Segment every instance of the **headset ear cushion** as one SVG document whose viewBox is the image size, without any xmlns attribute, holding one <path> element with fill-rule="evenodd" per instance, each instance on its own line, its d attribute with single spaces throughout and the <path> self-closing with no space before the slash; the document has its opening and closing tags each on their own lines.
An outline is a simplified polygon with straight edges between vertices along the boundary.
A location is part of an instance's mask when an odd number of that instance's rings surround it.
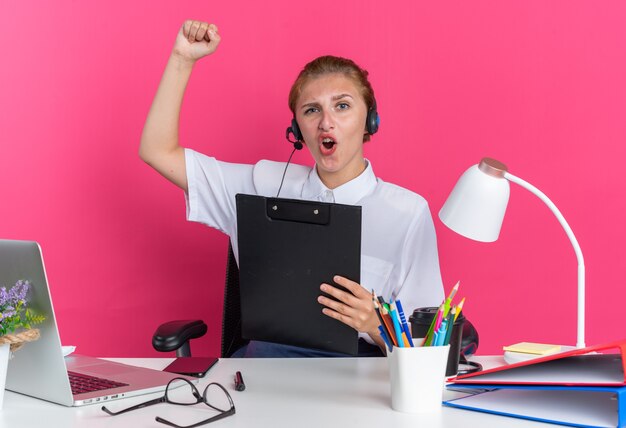
<svg viewBox="0 0 626 428">
<path fill-rule="evenodd" d="M 300 130 L 296 120 L 294 117 L 291 122 L 291 127 L 292 133 L 296 141 L 303 141 L 303 138 Z"/>
<path fill-rule="evenodd" d="M 369 135 L 375 134 L 378 130 L 380 122 L 380 118 L 378 114 L 377 107 L 377 103 L 374 97 L 372 105 L 368 112 L 366 120 L 366 130 Z"/>
<path fill-rule="evenodd" d="M 379 127 L 380 119 L 377 112 L 375 108 L 368 110 L 367 123 L 367 133 L 371 135 L 376 133 L 377 132 Z"/>
</svg>

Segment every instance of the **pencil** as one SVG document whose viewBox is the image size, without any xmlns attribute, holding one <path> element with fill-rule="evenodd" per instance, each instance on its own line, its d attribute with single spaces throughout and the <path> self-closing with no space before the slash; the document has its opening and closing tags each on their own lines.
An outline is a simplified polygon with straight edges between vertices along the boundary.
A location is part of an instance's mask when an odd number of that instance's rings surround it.
<svg viewBox="0 0 626 428">
<path fill-rule="evenodd" d="M 385 325 L 385 327 L 388 333 L 388 338 L 393 342 L 394 346 L 398 347 L 400 346 L 398 342 L 394 333 L 394 330 L 392 321 L 390 316 L 387 311 L 383 306 L 381 309 L 381 314 L 383 318 Z"/>
<path fill-rule="evenodd" d="M 441 325 L 441 323 L 443 319 L 443 313 L 445 309 L 444 305 L 442 304 L 437 314 L 437 317 L 435 327 L 435 331 L 438 331 Z"/>
<path fill-rule="evenodd" d="M 443 305 L 441 305 L 438 310 L 437 314 L 433 316 L 433 319 L 430 326 L 428 331 L 425 337 L 425 339 L 423 343 L 423 346 L 429 346 L 432 344 L 432 340 L 435 329 L 436 320 L 439 313 L 442 309 Z"/>
<path fill-rule="evenodd" d="M 380 310 L 378 303 L 375 299 L 373 299 L 374 307 L 375 307 L 375 311 L 379 320 L 381 329 L 385 331 L 387 335 L 387 337 L 391 338 L 393 337 L 389 331 L 387 325 L 387 323 L 384 318 Z"/>
<path fill-rule="evenodd" d="M 375 310 L 376 313 L 379 320 L 380 324 L 384 326 L 384 322 L 382 316 L 381 316 L 379 307 L 374 290 L 372 288 L 372 299 Z"/>
<path fill-rule="evenodd" d="M 465 298 L 463 298 L 459 304 L 459 305 L 456 306 L 457 310 L 454 319 L 455 322 L 457 318 L 460 314 L 464 304 L 465 300 Z"/>
<path fill-rule="evenodd" d="M 450 308 L 451 303 L 458 290 L 460 284 L 459 280 L 452 289 L 447 299 L 446 299 L 444 304 L 445 304 L 443 316 L 445 317 L 448 315 Z"/>
</svg>

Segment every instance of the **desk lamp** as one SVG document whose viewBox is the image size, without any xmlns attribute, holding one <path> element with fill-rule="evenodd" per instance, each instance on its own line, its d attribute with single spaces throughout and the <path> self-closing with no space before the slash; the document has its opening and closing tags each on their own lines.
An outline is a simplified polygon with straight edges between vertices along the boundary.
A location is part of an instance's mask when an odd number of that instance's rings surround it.
<svg viewBox="0 0 626 428">
<path fill-rule="evenodd" d="M 483 158 L 480 163 L 469 168 L 459 179 L 439 213 L 439 217 L 444 224 L 454 231 L 468 238 L 482 242 L 493 242 L 498 238 L 509 197 L 509 181 L 517 184 L 539 197 L 552 211 L 565 231 L 574 249 L 578 263 L 577 339 L 576 348 L 585 348 L 584 337 L 585 271 L 583 255 L 579 245 L 570 227 L 556 206 L 546 195 L 529 183 L 509 173 L 506 166 L 495 159 Z"/>
</svg>

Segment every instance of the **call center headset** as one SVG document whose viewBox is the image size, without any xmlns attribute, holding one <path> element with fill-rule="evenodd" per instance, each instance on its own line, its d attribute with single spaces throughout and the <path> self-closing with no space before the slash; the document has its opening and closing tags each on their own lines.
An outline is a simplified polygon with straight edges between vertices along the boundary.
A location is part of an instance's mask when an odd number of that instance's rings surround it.
<svg viewBox="0 0 626 428">
<path fill-rule="evenodd" d="M 303 147 L 303 137 L 294 115 L 291 121 L 291 126 L 286 129 L 286 140 L 293 144 L 296 150 L 301 150 Z M 369 135 L 375 134 L 378 130 L 380 122 L 380 118 L 377 111 L 377 104 L 375 99 L 373 99 L 373 105 L 368 111 L 366 122 L 366 130 Z M 290 139 L 290 134 L 293 134 L 294 140 Z"/>
</svg>

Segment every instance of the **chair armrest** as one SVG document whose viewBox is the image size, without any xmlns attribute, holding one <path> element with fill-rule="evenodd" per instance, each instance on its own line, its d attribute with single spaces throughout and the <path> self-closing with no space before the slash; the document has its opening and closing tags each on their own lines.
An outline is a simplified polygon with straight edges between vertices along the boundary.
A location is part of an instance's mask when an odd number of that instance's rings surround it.
<svg viewBox="0 0 626 428">
<path fill-rule="evenodd" d="M 179 320 L 168 322 L 160 325 L 154 334 L 152 340 L 153 347 L 158 351 L 163 352 L 173 351 L 184 346 L 189 340 L 203 336 L 207 331 L 207 325 L 201 320 Z"/>
</svg>

